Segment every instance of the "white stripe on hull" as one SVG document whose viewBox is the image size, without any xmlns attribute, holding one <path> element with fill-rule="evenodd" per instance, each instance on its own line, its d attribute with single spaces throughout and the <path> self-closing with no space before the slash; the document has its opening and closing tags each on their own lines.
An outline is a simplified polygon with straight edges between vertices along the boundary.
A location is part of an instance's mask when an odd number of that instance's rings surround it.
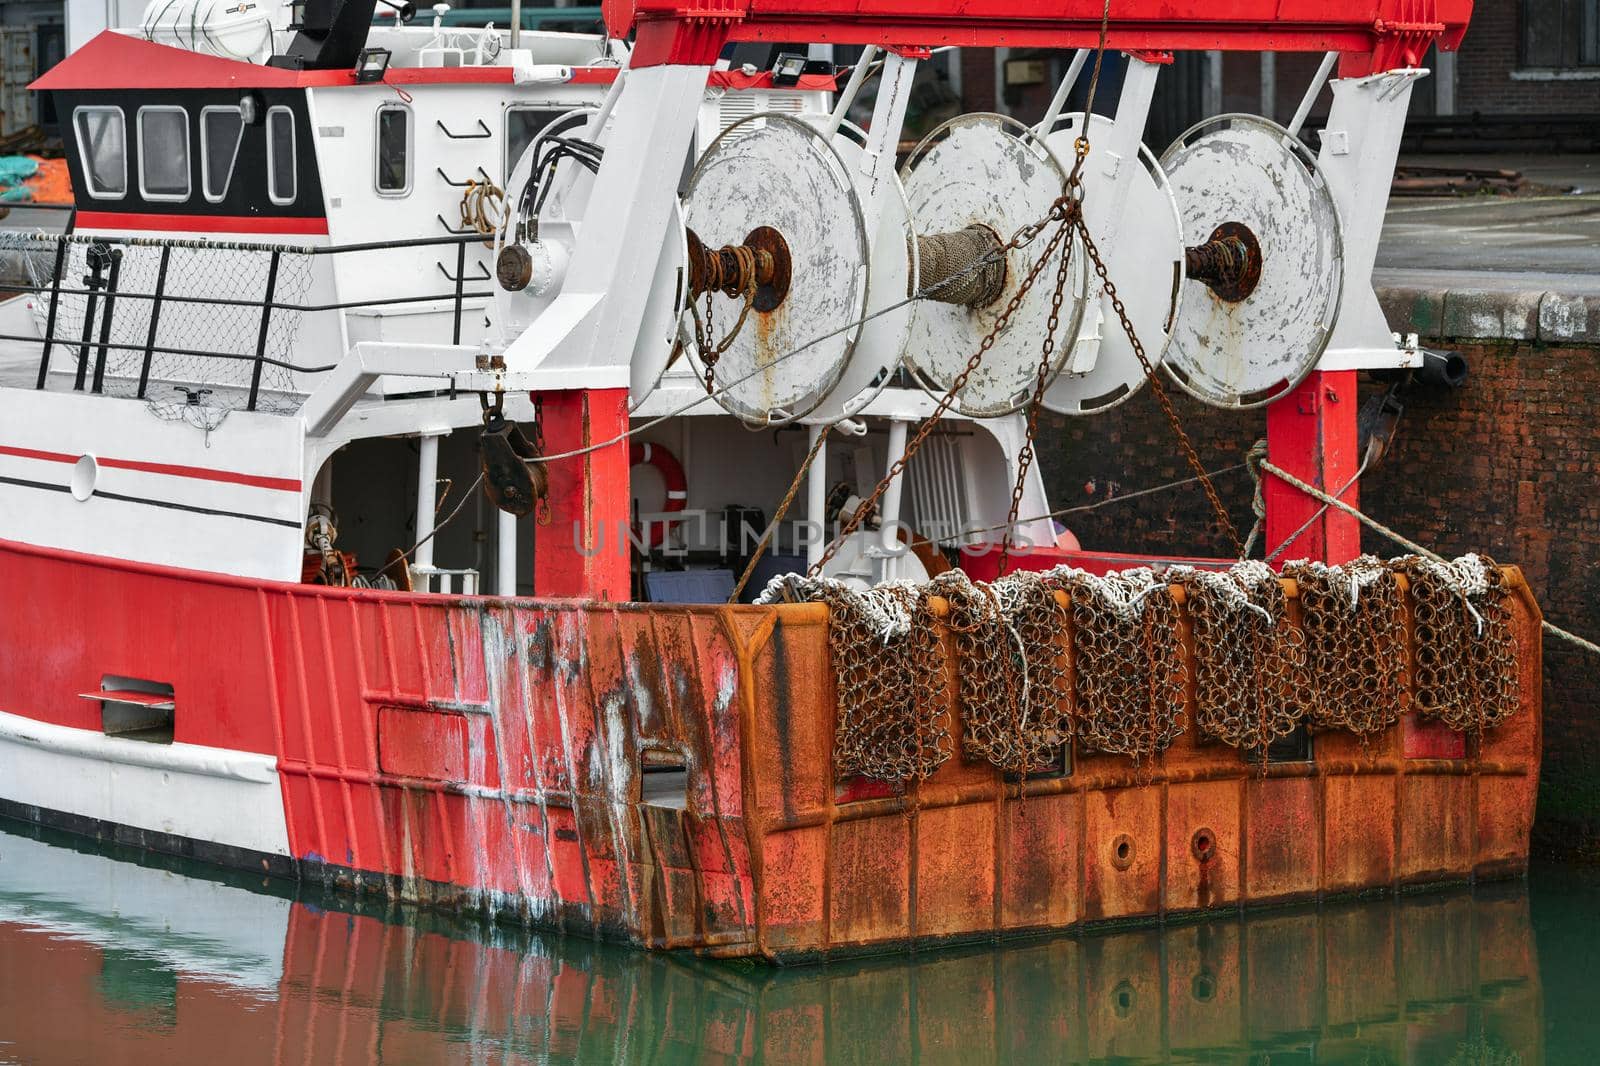
<svg viewBox="0 0 1600 1066">
<path fill-rule="evenodd" d="M 272 855 L 289 856 L 285 811 L 275 761 L 271 756 L 183 743 L 157 744 L 56 725 L 0 711 L 0 798 L 69 814 Z"/>
</svg>

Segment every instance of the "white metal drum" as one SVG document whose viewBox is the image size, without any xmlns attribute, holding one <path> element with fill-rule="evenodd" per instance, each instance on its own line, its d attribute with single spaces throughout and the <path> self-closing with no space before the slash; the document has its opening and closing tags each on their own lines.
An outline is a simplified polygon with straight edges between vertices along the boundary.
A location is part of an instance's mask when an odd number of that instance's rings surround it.
<svg viewBox="0 0 1600 1066">
<path fill-rule="evenodd" d="M 853 416 L 879 395 L 890 379 L 905 353 L 913 305 L 903 302 L 916 288 L 916 242 L 905 191 L 890 162 L 883 171 L 884 189 L 877 232 L 871 244 L 869 280 L 866 306 L 868 315 L 843 375 L 824 401 L 804 419 L 809 423 L 830 423 Z M 844 122 L 832 144 L 853 175 L 858 195 L 863 201 L 870 193 L 862 164 L 865 135 L 854 125 Z M 810 115 L 806 120 L 820 126 L 828 121 L 828 115 Z"/>
<path fill-rule="evenodd" d="M 1188 246 L 1204 244 L 1221 223 L 1241 223 L 1253 233 L 1261 249 L 1262 269 L 1257 288 L 1242 300 L 1230 303 L 1193 279 L 1185 283 L 1184 300 L 1173 329 L 1165 366 L 1178 385 L 1208 404 L 1230 409 L 1260 406 L 1289 393 L 1313 369 L 1326 346 L 1337 314 L 1342 284 L 1343 250 L 1337 207 L 1308 150 L 1281 126 L 1253 115 L 1225 115 L 1201 123 L 1180 137 L 1160 159 L 1179 201 Z"/>
<path fill-rule="evenodd" d="M 868 284 L 868 246 L 861 212 L 849 171 L 837 153 L 811 125 L 787 115 L 763 112 L 731 125 L 704 153 L 690 178 L 684 199 L 686 223 L 708 249 L 741 243 L 760 226 L 777 230 L 789 248 L 792 278 L 787 297 L 772 312 L 751 311 L 743 328 L 715 365 L 716 401 L 731 413 L 754 425 L 781 425 L 814 412 L 842 379 L 860 332 Z M 743 302 L 713 293 L 713 343 L 721 340 L 737 320 Z M 704 374 L 694 344 L 688 347 L 698 372 Z M 705 297 L 695 302 L 703 319 Z"/>
<path fill-rule="evenodd" d="M 1169 181 L 1151 152 L 1140 144 L 1137 162 L 1121 161 L 1122 166 L 1108 174 L 1107 148 L 1114 122 L 1097 114 L 1090 125 L 1090 149 L 1081 174 L 1088 227 L 1152 368 L 1163 359 L 1182 297 L 1185 242 L 1182 218 Z M 1092 282 L 1100 296 L 1098 311 L 1098 351 L 1090 354 L 1091 369 L 1076 374 L 1077 356 L 1047 390 L 1043 405 L 1065 415 L 1093 414 L 1116 406 L 1138 392 L 1147 376 L 1097 279 Z M 1072 159 L 1084 116 L 1075 113 L 1062 116 L 1046 143 L 1064 162 Z M 1127 181 L 1122 209 L 1111 218 L 1096 208 L 1114 195 L 1117 181 Z M 1093 328 L 1086 328 L 1080 347 L 1094 346 Z"/>
<path fill-rule="evenodd" d="M 1064 187 L 1065 173 L 1056 157 L 1030 129 L 1004 115 L 974 114 L 958 117 L 932 131 L 918 146 L 901 171 L 918 234 L 933 235 L 982 224 L 1005 243 L 1020 228 L 1044 218 Z M 1030 246 L 1007 253 L 1004 290 L 996 300 L 978 309 L 923 298 L 915 303 L 907 359 L 931 392 L 942 396 L 962 373 L 1042 253 L 1050 237 L 1048 228 Z M 1051 309 L 1056 267 L 1055 261 L 1044 268 L 979 366 L 956 397 L 956 410 L 971 417 L 994 417 L 1017 411 L 1028 403 L 1036 386 L 1041 350 Z M 1088 272 L 1081 246 L 1075 237 L 1070 239 L 1072 259 L 1050 375 L 1054 376 L 1072 352 L 1087 301 Z"/>
</svg>

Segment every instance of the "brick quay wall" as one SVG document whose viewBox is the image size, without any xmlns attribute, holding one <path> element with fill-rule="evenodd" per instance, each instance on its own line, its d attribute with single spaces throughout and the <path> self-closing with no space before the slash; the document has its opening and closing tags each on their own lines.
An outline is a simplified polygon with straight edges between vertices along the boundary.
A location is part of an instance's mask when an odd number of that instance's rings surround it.
<svg viewBox="0 0 1600 1066">
<path fill-rule="evenodd" d="M 1523 568 L 1548 620 L 1592 640 L 1600 640 L 1600 374 L 1600 299 L 1591 310 L 1551 294 L 1456 294 L 1394 289 L 1383 294 L 1393 329 L 1424 332 L 1425 346 L 1461 352 L 1471 367 L 1466 387 L 1456 390 L 1413 385 L 1402 392 L 1405 411 L 1389 455 L 1363 478 L 1360 506 L 1370 516 L 1448 557 L 1475 550 Z M 1544 759 L 1535 839 L 1541 852 L 1600 857 L 1600 660 L 1547 636 L 1544 652 Z M 1149 389 L 1097 418 L 1050 420 L 1041 459 L 1053 507 L 1096 503 L 1191 474 Z M 1227 545 L 1197 484 L 1064 517 L 1086 549 L 1143 553 L 1227 555 Z M 1240 463 L 1253 442 L 1265 436 L 1264 411 L 1228 412 L 1210 408 L 1168 386 L 1205 466 L 1212 470 Z M 1251 477 L 1242 469 L 1217 478 L 1219 492 L 1243 535 L 1253 522 Z M 1404 551 L 1370 530 L 1363 530 L 1363 549 L 1386 558 Z M 1362 399 L 1382 386 L 1363 382 Z"/>
</svg>

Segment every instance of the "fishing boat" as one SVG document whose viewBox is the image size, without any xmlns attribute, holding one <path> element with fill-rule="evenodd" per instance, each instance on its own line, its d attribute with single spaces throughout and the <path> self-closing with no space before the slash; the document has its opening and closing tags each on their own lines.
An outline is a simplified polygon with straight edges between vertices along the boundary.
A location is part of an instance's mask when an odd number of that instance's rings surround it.
<svg viewBox="0 0 1600 1066">
<path fill-rule="evenodd" d="M 1370 273 L 1409 96 L 1427 49 L 1460 43 L 1471 0 L 1256 3 L 749 3 L 608 5 L 601 36 L 413 25 L 410 4 L 311 0 L 200 32 L 169 13 L 96 37 L 35 83 L 62 116 L 77 209 L 66 234 L 8 234 L 4 248 L 22 273 L 0 321 L 0 814 L 221 864 L 657 948 L 791 962 L 1523 872 L 1540 758 L 1540 612 L 1518 571 L 1486 560 L 1360 556 L 1358 478 L 1386 442 L 1383 405 L 1358 429 L 1360 375 L 1436 376 L 1450 369 L 1383 323 Z M 1058 530 L 1035 455 L 1043 412 L 1092 418 L 1146 387 L 1158 393 L 1196 478 L 1216 501 L 1171 396 L 1263 412 L 1261 559 L 1133 558 Z M 1326 52 L 1294 122 L 1215 116 L 1157 155 L 1142 144 L 1156 81 L 1177 48 Z M 1038 122 L 976 113 L 944 122 L 900 158 L 907 102 L 918 67 L 949 46 L 1077 49 Z M 757 40 L 866 45 L 849 72 L 785 52 L 766 70 L 721 61 L 726 45 Z M 1125 66 L 1109 117 L 1071 101 L 1118 54 Z M 1298 135 L 1326 85 L 1333 101 L 1315 153 Z"/>
</svg>

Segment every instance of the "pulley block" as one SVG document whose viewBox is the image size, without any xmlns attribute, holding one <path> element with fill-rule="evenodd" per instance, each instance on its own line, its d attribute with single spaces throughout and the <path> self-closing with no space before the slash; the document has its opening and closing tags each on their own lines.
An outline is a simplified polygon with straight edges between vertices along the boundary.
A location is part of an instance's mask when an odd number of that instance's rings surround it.
<svg viewBox="0 0 1600 1066">
<path fill-rule="evenodd" d="M 548 491 L 548 472 L 539 452 L 516 425 L 498 411 L 492 410 L 486 414 L 479 441 L 480 459 L 485 491 L 497 508 L 520 517 L 531 514 Z"/>
</svg>

